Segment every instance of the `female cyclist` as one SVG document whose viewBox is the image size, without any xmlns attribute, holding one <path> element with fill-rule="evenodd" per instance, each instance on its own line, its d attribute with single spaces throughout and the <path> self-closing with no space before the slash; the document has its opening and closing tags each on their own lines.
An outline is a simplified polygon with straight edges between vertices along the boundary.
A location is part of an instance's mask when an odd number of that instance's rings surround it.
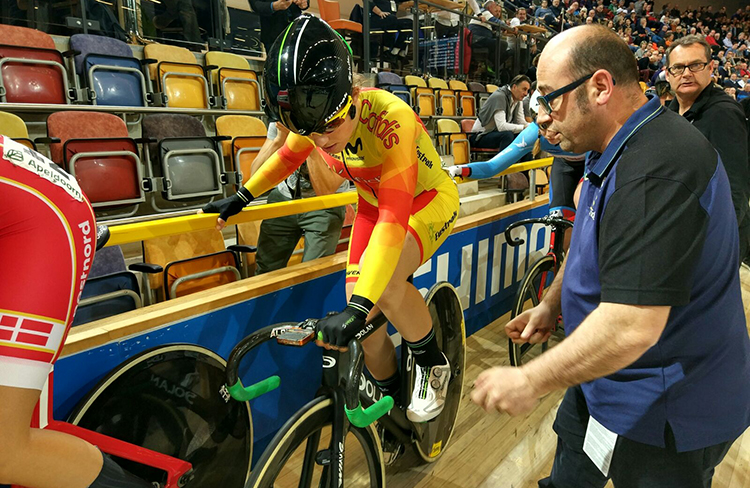
<svg viewBox="0 0 750 488">
<path fill-rule="evenodd" d="M 92 445 L 79 438 L 58 432 L 30 427 L 39 424 L 35 407 L 73 320 L 76 308 L 92 262 L 97 241 L 97 229 L 92 208 L 75 179 L 42 155 L 4 136 L 0 136 L 0 426 L 0 485 L 10 484 L 36 488 L 147 488 L 151 485 L 128 474 Z"/>
<path fill-rule="evenodd" d="M 346 280 L 348 304 L 342 312 L 320 320 L 318 327 L 319 344 L 327 348 L 343 348 L 363 328 L 367 317 L 377 305 L 401 334 L 414 354 L 417 372 L 415 386 L 406 414 L 413 421 L 428 421 L 442 412 L 451 369 L 439 349 L 428 310 L 419 291 L 407 280 L 420 265 L 428 260 L 450 233 L 458 215 L 459 199 L 456 185 L 441 168 L 440 159 L 423 124 L 411 108 L 397 97 L 385 91 L 354 87 L 351 51 L 343 39 L 323 21 L 314 17 L 304 16 L 294 21 L 274 44 L 265 64 L 264 81 L 267 112 L 292 132 L 283 147 L 260 168 L 236 195 L 203 207 L 205 212 L 221 213 L 216 227 L 223 228 L 228 217 L 237 213 L 256 196 L 272 188 L 295 170 L 313 150 L 318 150 L 333 171 L 354 182 L 359 195 L 357 211 L 350 240 Z M 394 396 L 399 382 L 394 347 L 384 327 L 363 342 L 366 365 L 384 393 Z"/>
</svg>

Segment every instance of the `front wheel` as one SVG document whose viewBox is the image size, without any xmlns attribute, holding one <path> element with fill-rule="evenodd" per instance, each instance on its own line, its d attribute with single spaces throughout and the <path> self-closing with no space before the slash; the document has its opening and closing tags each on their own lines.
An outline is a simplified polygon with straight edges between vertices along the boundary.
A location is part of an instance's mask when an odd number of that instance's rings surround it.
<svg viewBox="0 0 750 488">
<path fill-rule="evenodd" d="M 536 261 L 526 272 L 518 288 L 514 305 L 511 311 L 511 320 L 525 311 L 534 307 L 540 303 L 552 282 L 555 274 L 555 261 L 553 256 L 548 254 Z M 515 344 L 509 339 L 509 349 L 510 365 L 519 366 L 548 349 L 548 342 L 544 342 L 538 348 L 533 344 Z"/>
<path fill-rule="evenodd" d="M 254 468 L 245 488 L 337 488 L 330 486 L 330 467 L 321 465 L 321 454 L 331 446 L 331 427 L 335 408 L 333 400 L 329 397 L 322 396 L 313 400 L 298 411 L 279 431 L 266 449 Z M 385 471 L 379 439 L 374 426 L 361 429 L 350 426 L 344 442 L 344 472 L 343 485 L 348 487 L 385 488 Z"/>
</svg>

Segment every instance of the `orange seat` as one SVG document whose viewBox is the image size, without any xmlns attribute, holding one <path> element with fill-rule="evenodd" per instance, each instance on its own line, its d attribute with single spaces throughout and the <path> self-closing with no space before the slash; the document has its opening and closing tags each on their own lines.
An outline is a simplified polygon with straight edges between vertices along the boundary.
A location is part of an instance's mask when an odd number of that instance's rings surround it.
<svg viewBox="0 0 750 488">
<path fill-rule="evenodd" d="M 236 54 L 213 51 L 206 53 L 205 60 L 207 66 L 214 66 L 218 68 L 212 72 L 212 82 L 217 89 L 217 93 L 222 97 L 224 108 L 231 110 L 240 110 L 257 111 L 261 110 L 261 91 L 258 74 L 251 69 L 246 59 Z"/>
<path fill-rule="evenodd" d="M 196 63 L 196 58 L 190 51 L 184 48 L 159 44 L 149 44 L 144 47 L 144 57 L 155 61 L 149 65 L 150 77 L 156 85 L 155 91 L 162 95 L 160 103 L 165 106 L 183 108 L 209 108 L 211 104 L 208 81 L 205 76 L 204 68 Z"/>
<path fill-rule="evenodd" d="M 216 119 L 216 131 L 218 136 L 226 136 L 231 137 L 231 141 L 223 141 L 223 154 L 231 159 L 233 170 L 242 172 L 242 184 L 246 183 L 251 173 L 251 166 L 260 149 L 266 140 L 267 129 L 264 123 L 256 117 L 235 115 L 226 115 Z"/>
<path fill-rule="evenodd" d="M 154 272 L 150 272 L 147 283 L 150 292 L 158 291 L 163 293 L 166 299 L 180 297 L 241 279 L 239 261 L 236 252 L 226 249 L 221 233 L 211 229 L 150 239 L 143 242 L 143 260 L 153 266 Z"/>
<path fill-rule="evenodd" d="M 467 117 L 471 117 L 476 116 L 476 99 L 474 93 L 468 89 L 465 83 L 457 80 L 449 80 L 449 86 L 455 93 L 458 100 L 458 105 L 460 109 L 460 115 Z"/>
<path fill-rule="evenodd" d="M 407 75 L 404 80 L 407 86 L 409 86 L 411 91 L 411 98 L 414 110 L 421 116 L 427 117 L 436 115 L 435 91 L 432 88 L 428 87 L 424 79 L 413 75 Z"/>
<path fill-rule="evenodd" d="M 469 142 L 466 134 L 464 134 L 456 121 L 449 119 L 441 119 L 437 121 L 436 136 L 438 140 L 438 146 L 442 148 L 443 155 L 453 155 L 454 160 L 453 164 L 467 164 L 471 161 L 469 156 L 470 152 Z"/>
<path fill-rule="evenodd" d="M 362 34 L 362 24 L 341 18 L 339 2 L 334 0 L 318 0 L 318 4 L 321 18 L 329 24 L 334 30 L 341 31 L 347 31 Z"/>
<path fill-rule="evenodd" d="M 439 115 L 448 116 L 453 116 L 457 115 L 457 100 L 456 95 L 453 90 L 451 90 L 446 82 L 442 79 L 431 77 L 428 81 L 428 86 L 433 89 L 437 99 L 438 113 Z"/>
</svg>

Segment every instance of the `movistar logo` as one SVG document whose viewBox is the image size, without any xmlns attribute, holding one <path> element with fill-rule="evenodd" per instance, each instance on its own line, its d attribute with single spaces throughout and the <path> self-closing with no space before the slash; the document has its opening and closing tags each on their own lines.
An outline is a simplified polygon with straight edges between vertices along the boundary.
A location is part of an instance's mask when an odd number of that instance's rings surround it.
<svg viewBox="0 0 750 488">
<path fill-rule="evenodd" d="M 363 148 L 363 144 L 361 138 L 357 138 L 354 145 L 350 144 L 352 143 L 347 143 L 346 148 L 346 149 L 349 153 L 358 154 L 360 149 L 361 151 Z"/>
</svg>

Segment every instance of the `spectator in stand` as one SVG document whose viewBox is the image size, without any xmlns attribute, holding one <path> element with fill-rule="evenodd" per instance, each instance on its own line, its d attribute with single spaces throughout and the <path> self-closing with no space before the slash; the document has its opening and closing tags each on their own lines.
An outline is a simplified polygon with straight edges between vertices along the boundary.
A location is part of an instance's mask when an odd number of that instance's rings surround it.
<svg viewBox="0 0 750 488">
<path fill-rule="evenodd" d="M 548 0 L 542 0 L 540 7 L 536 9 L 535 13 L 535 17 L 540 21 L 551 27 L 558 26 L 560 25 L 559 19 L 554 13 L 552 9 L 549 6 Z"/>
<path fill-rule="evenodd" d="M 667 53 L 667 78 L 675 94 L 675 98 L 668 107 L 683 116 L 707 138 L 718 152 L 729 179 L 736 218 L 738 224 L 740 249 L 738 266 L 746 259 L 750 248 L 750 218 L 748 204 L 750 196 L 750 157 L 748 153 L 748 127 L 745 115 L 737 104 L 726 95 L 721 88 L 715 87 L 711 82 L 713 67 L 709 45 L 699 37 L 685 37 L 671 46 Z"/>
<path fill-rule="evenodd" d="M 732 48 L 734 44 L 732 40 L 732 35 L 731 31 L 726 32 L 726 36 L 723 40 L 723 45 L 728 49 Z"/>
<path fill-rule="evenodd" d="M 725 89 L 724 87 L 724 92 L 730 97 L 734 100 L 736 100 L 736 92 L 737 92 L 736 88 L 732 87 L 726 87 Z"/>
<path fill-rule="evenodd" d="M 373 0 L 370 15 L 370 27 L 371 31 L 399 31 L 396 33 L 383 33 L 383 39 L 384 51 L 383 56 L 383 60 L 393 65 L 405 59 L 407 55 L 407 51 L 406 46 L 413 24 L 412 20 L 404 18 L 397 18 L 397 11 L 396 2 L 392 0 Z"/>
<path fill-rule="evenodd" d="M 489 148 L 501 150 L 508 146 L 514 139 L 528 124 L 525 119 L 522 101 L 528 94 L 531 84 L 530 79 L 524 75 L 516 75 L 509 84 L 498 89 L 487 99 L 480 110 L 469 137 L 470 146 L 480 148 Z"/>
<path fill-rule="evenodd" d="M 468 28 L 472 33 L 472 48 L 487 48 L 489 52 L 487 69 L 489 73 L 493 74 L 500 68 L 507 58 L 509 53 L 507 40 L 500 38 L 500 53 L 497 52 L 497 46 L 498 42 L 495 38 L 490 25 L 495 25 L 510 28 L 507 24 L 500 20 L 502 13 L 501 7 L 493 0 L 487 0 L 481 9 L 475 0 L 469 0 L 469 4 L 474 11 L 474 15 L 481 18 L 483 20 L 472 19 L 469 24 Z"/>
<path fill-rule="evenodd" d="M 738 78 L 736 73 L 734 72 L 732 73 L 731 73 L 729 78 L 724 80 L 723 85 L 725 87 L 732 87 L 738 90 L 742 89 L 742 87 L 740 86 Z"/>
<path fill-rule="evenodd" d="M 307 0 L 277 0 L 273 1 L 257 0 L 249 0 L 250 6 L 254 12 L 260 16 L 260 20 L 261 32 L 260 33 L 261 41 L 267 53 L 277 38 L 287 27 L 291 22 L 302 14 L 302 11 L 307 9 L 309 5 Z"/>
</svg>

